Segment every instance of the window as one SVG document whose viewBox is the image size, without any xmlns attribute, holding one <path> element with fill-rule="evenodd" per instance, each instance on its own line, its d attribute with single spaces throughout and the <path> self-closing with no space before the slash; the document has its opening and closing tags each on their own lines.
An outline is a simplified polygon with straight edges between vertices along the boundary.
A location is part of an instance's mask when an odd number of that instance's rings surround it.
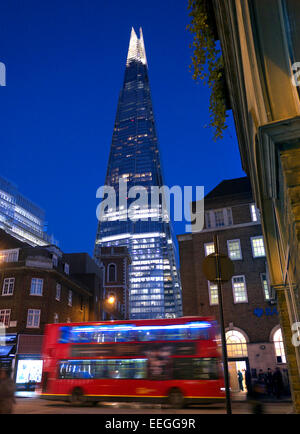
<svg viewBox="0 0 300 434">
<path fill-rule="evenodd" d="M 19 253 L 19 249 L 11 249 L 7 250 L 4 250 L 0 251 L 0 262 L 17 262 L 18 260 Z"/>
<path fill-rule="evenodd" d="M 218 289 L 217 284 L 216 284 L 209 282 L 208 281 L 209 299 L 210 305 L 218 305 Z"/>
<path fill-rule="evenodd" d="M 219 210 L 221 211 L 216 211 L 214 212 L 215 222 L 215 226 L 218 227 L 225 226 L 225 221 L 224 217 L 223 210 Z"/>
<path fill-rule="evenodd" d="M 10 278 L 5 278 L 3 282 L 2 296 L 3 295 L 11 295 L 13 294 L 15 279 L 14 277 Z"/>
<path fill-rule="evenodd" d="M 250 210 L 251 218 L 252 222 L 259 222 L 260 220 L 260 216 L 259 211 L 256 206 L 255 204 L 250 204 Z"/>
<path fill-rule="evenodd" d="M 58 282 L 56 285 L 56 295 L 55 299 L 58 301 L 60 301 L 61 295 L 61 286 Z"/>
<path fill-rule="evenodd" d="M 245 276 L 234 276 L 232 279 L 233 295 L 234 299 L 234 303 L 241 303 L 248 302 L 247 295 L 245 279 Z"/>
<path fill-rule="evenodd" d="M 5 327 L 9 327 L 10 321 L 10 319 L 11 309 L 3 309 L 1 310 L 0 311 L 0 324 L 4 325 Z"/>
<path fill-rule="evenodd" d="M 53 266 L 56 267 L 58 266 L 58 259 L 57 255 L 53 254 L 52 259 Z"/>
<path fill-rule="evenodd" d="M 275 350 L 276 357 L 277 363 L 286 363 L 286 359 L 283 341 L 281 328 L 279 328 L 274 334 L 273 339 Z"/>
<path fill-rule="evenodd" d="M 239 357 L 246 357 L 248 356 L 246 339 L 242 333 L 236 330 L 229 330 L 226 334 L 226 344 L 228 355 L 228 357 L 232 358 Z"/>
<path fill-rule="evenodd" d="M 54 313 L 54 323 L 58 323 L 59 322 L 58 319 L 58 314 L 56 313 Z"/>
<path fill-rule="evenodd" d="M 192 380 L 194 379 L 199 380 L 203 380 L 218 379 L 218 370 L 217 359 L 213 358 L 173 358 L 173 378 L 183 380 Z"/>
<path fill-rule="evenodd" d="M 41 311 L 37 309 L 28 309 L 27 320 L 27 327 L 30 328 L 39 328 L 40 320 L 40 315 Z"/>
<path fill-rule="evenodd" d="M 117 280 L 116 271 L 116 264 L 109 264 L 108 267 L 108 282 L 115 282 Z"/>
<path fill-rule="evenodd" d="M 32 278 L 31 281 L 30 295 L 37 295 L 41 296 L 43 293 L 43 279 L 39 278 Z"/>
<path fill-rule="evenodd" d="M 210 228 L 219 227 L 229 226 L 233 224 L 232 213 L 232 212 L 231 208 L 223 208 L 225 209 L 213 210 L 205 212 L 205 216 L 206 228 Z"/>
<path fill-rule="evenodd" d="M 267 274 L 266 273 L 262 273 L 261 276 L 262 285 L 264 294 L 265 300 L 270 300 L 270 292 L 269 283 L 267 278 Z"/>
<path fill-rule="evenodd" d="M 69 264 L 65 263 L 64 266 L 64 271 L 68 276 L 69 274 Z"/>
<path fill-rule="evenodd" d="M 227 242 L 228 252 L 228 256 L 229 256 L 231 260 L 241 260 L 242 258 L 242 253 L 241 249 L 240 240 L 238 239 L 234 240 L 228 240 Z"/>
<path fill-rule="evenodd" d="M 251 240 L 252 250 L 253 256 L 254 258 L 259 257 L 264 257 L 265 255 L 265 250 L 264 245 L 263 236 L 259 236 L 255 237 L 252 237 Z"/>
<path fill-rule="evenodd" d="M 214 253 L 215 249 L 214 248 L 214 243 L 206 243 L 204 244 L 205 256 L 209 256 L 207 255 Z"/>
<path fill-rule="evenodd" d="M 69 290 L 68 293 L 68 304 L 71 308 L 72 304 L 72 297 L 73 293 L 72 295 L 72 290 Z"/>
<path fill-rule="evenodd" d="M 101 360 L 70 360 L 60 361 L 59 368 L 58 378 L 63 379 L 103 379 L 107 378 L 114 379 L 143 379 L 147 378 L 147 359 L 106 359 Z"/>
</svg>

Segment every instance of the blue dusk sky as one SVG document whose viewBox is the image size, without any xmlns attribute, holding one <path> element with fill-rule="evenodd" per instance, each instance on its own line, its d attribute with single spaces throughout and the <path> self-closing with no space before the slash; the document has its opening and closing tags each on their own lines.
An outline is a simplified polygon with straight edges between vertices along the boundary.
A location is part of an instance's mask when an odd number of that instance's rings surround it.
<svg viewBox="0 0 300 434">
<path fill-rule="evenodd" d="M 54 234 L 63 252 L 93 252 L 97 225 L 96 210 L 99 201 L 96 197 L 96 189 L 104 184 L 119 92 L 122 85 L 131 27 L 143 29 L 155 117 L 166 186 L 205 186 L 205 194 L 223 180 L 243 176 L 232 114 L 229 111 L 228 126 L 223 140 L 213 141 L 213 132 L 209 127 L 209 89 L 202 84 L 194 82 L 190 69 L 192 36 L 186 28 L 189 22 L 187 1 L 175 0 L 129 1 L 79 0 L 10 0 L 0 5 L 0 61 L 6 64 L 7 86 L 0 88 L 1 149 L 0 174 L 15 183 L 23 194 L 45 210 L 49 232 Z M 174 234 L 185 233 L 185 222 L 174 222 Z"/>
</svg>

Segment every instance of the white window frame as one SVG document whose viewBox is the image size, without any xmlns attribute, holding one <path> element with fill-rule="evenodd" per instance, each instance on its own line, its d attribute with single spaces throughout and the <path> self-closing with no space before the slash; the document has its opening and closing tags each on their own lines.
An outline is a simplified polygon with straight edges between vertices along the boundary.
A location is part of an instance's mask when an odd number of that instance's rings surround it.
<svg viewBox="0 0 300 434">
<path fill-rule="evenodd" d="M 31 309 L 31 308 L 27 310 L 27 318 L 26 327 L 29 328 L 40 328 L 40 322 L 41 310 L 39 309 Z M 38 325 L 35 324 L 35 319 L 38 318 Z M 31 318 L 31 321 L 28 320 Z"/>
<path fill-rule="evenodd" d="M 253 237 L 250 238 L 252 251 L 253 258 L 261 258 L 266 256 L 265 248 L 264 239 L 262 235 L 257 236 Z M 262 255 L 256 255 L 255 252 L 255 248 L 253 244 L 253 241 L 258 239 L 262 239 L 263 244 L 264 254 Z"/>
<path fill-rule="evenodd" d="M 30 291 L 30 295 L 35 296 L 41 296 L 43 295 L 43 291 L 44 279 L 42 278 L 32 278 L 31 281 Z M 34 281 L 41 281 L 41 293 L 37 293 L 37 288 L 40 288 L 37 285 L 38 282 L 35 283 L 35 285 L 33 285 Z"/>
<path fill-rule="evenodd" d="M 216 301 L 218 302 L 213 302 L 212 299 L 211 294 L 212 288 L 210 287 L 214 286 L 215 287 L 216 285 L 217 293 L 217 300 L 218 298 L 218 288 L 216 283 L 211 283 L 213 282 L 208 281 L 208 288 L 209 298 L 209 302 L 210 306 L 217 306 L 219 304 L 219 300 Z M 215 289 L 214 287 L 213 289 Z"/>
<path fill-rule="evenodd" d="M 3 314 L 4 318 L 4 322 L 0 322 L 0 324 L 6 328 L 8 328 L 10 325 L 10 323 L 11 309 L 0 309 L 0 318 Z"/>
<path fill-rule="evenodd" d="M 208 255 L 215 252 L 214 246 L 214 242 L 208 242 L 210 243 L 206 243 L 205 242 L 204 247 L 205 256 L 209 256 Z M 209 253 L 208 254 L 208 249 L 210 249 L 212 245 L 213 249 L 213 251 Z"/>
<path fill-rule="evenodd" d="M 0 253 L 0 261 L 3 262 L 18 262 L 19 252 L 20 249 L 18 248 L 16 249 L 11 249 L 1 250 Z"/>
<path fill-rule="evenodd" d="M 60 301 L 61 297 L 61 285 L 60 283 L 56 283 L 56 293 L 55 297 L 56 301 Z"/>
<path fill-rule="evenodd" d="M 226 208 L 223 208 L 210 210 L 206 211 L 205 214 L 206 229 L 217 228 L 221 228 L 231 226 L 233 225 L 232 210 L 231 206 Z M 222 212 L 223 216 L 224 225 L 222 225 L 216 226 L 216 222 L 215 215 L 218 212 Z"/>
<path fill-rule="evenodd" d="M 236 275 L 232 277 L 232 286 L 233 294 L 234 304 L 247 303 L 248 303 L 248 298 L 246 282 L 245 275 Z M 242 301 L 237 301 L 236 299 L 235 288 L 235 284 L 239 283 L 241 282 L 234 282 L 234 278 L 235 280 L 237 278 L 243 278 L 243 280 L 245 292 L 246 299 Z"/>
<path fill-rule="evenodd" d="M 234 261 L 235 260 L 241 260 L 243 259 L 241 246 L 240 239 L 233 239 L 231 240 L 227 240 L 227 245 L 228 255 L 230 259 Z M 231 257 L 230 253 L 230 249 L 229 246 L 231 242 L 238 242 L 239 246 L 239 249 L 240 257 L 237 258 Z"/>
<path fill-rule="evenodd" d="M 72 307 L 73 299 L 73 292 L 74 291 L 70 290 L 68 292 L 68 306 Z"/>
<path fill-rule="evenodd" d="M 6 277 L 8 278 L 4 278 L 3 282 L 2 295 L 3 296 L 9 296 L 13 295 L 15 283 L 15 277 Z"/>
</svg>

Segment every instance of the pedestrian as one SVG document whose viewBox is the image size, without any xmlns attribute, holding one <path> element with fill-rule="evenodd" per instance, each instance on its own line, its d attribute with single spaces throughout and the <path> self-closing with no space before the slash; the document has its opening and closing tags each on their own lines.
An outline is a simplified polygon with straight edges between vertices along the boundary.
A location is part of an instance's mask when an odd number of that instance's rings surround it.
<svg viewBox="0 0 300 434">
<path fill-rule="evenodd" d="M 241 371 L 239 369 L 238 372 L 238 379 L 240 391 L 243 391 L 244 390 L 243 385 L 243 375 Z"/>
<path fill-rule="evenodd" d="M 280 367 L 276 367 L 275 373 L 273 374 L 273 378 L 274 392 L 276 396 L 277 399 L 281 399 L 280 398 L 283 392 L 283 381 L 282 374 L 279 368 Z"/>
<path fill-rule="evenodd" d="M 7 414 L 12 413 L 13 406 L 14 400 L 14 396 L 15 388 L 14 383 L 10 376 L 10 372 L 9 371 L 2 368 L 0 370 L 0 414 Z"/>
<path fill-rule="evenodd" d="M 269 367 L 265 376 L 265 381 L 266 385 L 267 393 L 269 396 L 272 395 L 273 391 L 273 374 L 271 369 Z"/>
<path fill-rule="evenodd" d="M 252 377 L 250 372 L 248 368 L 245 372 L 245 379 L 247 391 L 247 395 L 250 397 L 252 394 Z"/>
<path fill-rule="evenodd" d="M 265 375 L 262 369 L 259 370 L 258 379 L 258 383 L 262 384 L 265 383 Z"/>
</svg>

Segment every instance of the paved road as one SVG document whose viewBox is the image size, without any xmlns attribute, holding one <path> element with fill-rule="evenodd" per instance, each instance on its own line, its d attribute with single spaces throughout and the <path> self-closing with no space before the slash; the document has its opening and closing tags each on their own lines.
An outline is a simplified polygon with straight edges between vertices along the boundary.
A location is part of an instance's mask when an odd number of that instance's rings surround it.
<svg viewBox="0 0 300 434">
<path fill-rule="evenodd" d="M 224 406 L 218 405 L 196 406 L 184 409 L 178 410 L 163 407 L 159 405 L 151 405 L 130 403 L 103 403 L 93 406 L 89 404 L 79 407 L 65 403 L 53 401 L 46 401 L 36 397 L 32 398 L 16 398 L 16 402 L 14 409 L 14 414 L 104 414 L 108 415 L 123 414 L 200 414 L 226 414 Z M 292 405 L 289 403 L 268 403 L 264 405 L 264 413 L 269 414 L 292 414 Z M 252 413 L 250 405 L 246 402 L 234 402 L 232 405 L 232 414 L 241 414 Z"/>
</svg>

